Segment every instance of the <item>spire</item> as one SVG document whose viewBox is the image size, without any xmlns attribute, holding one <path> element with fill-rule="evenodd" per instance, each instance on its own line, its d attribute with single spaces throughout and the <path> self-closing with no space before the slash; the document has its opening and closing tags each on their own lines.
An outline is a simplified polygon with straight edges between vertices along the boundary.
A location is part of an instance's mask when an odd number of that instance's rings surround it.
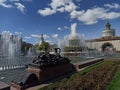
<svg viewBox="0 0 120 90">
<path fill-rule="evenodd" d="M 42 33 L 41 35 L 41 42 L 42 44 L 44 42 L 44 38 Z"/>
<path fill-rule="evenodd" d="M 106 30 L 110 30 L 111 24 L 109 22 L 109 18 L 106 25 Z"/>
</svg>

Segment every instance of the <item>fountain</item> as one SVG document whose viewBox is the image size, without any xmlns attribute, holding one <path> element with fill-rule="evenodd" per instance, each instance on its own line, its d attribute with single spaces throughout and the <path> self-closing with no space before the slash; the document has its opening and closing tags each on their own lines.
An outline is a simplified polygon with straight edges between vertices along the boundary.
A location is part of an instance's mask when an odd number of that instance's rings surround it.
<svg viewBox="0 0 120 90">
<path fill-rule="evenodd" d="M 3 31 L 1 37 L 1 45 L 0 49 L 1 47 L 1 52 L 2 56 L 12 57 L 15 56 L 19 56 L 21 51 L 21 33 L 16 32 L 14 35 L 8 31 Z"/>
<path fill-rule="evenodd" d="M 21 52 L 21 44 L 22 38 L 21 37 L 21 33 L 17 32 L 14 33 L 16 34 L 13 34 L 8 31 L 3 31 L 1 35 L 0 36 L 0 44 L 1 42 L 0 49 L 0 72 L 1 70 L 5 70 L 19 68 L 23 67 L 20 62 L 21 62 L 19 56 L 20 58 Z"/>
<path fill-rule="evenodd" d="M 63 39 L 58 41 L 57 45 L 60 49 L 61 47 L 61 49 L 64 54 L 62 55 L 69 56 L 78 56 L 83 55 L 88 56 L 88 49 L 87 45 L 85 41 L 84 35 L 77 34 L 76 31 L 77 24 L 75 23 L 71 25 L 71 34 L 67 35 L 65 35 Z"/>
<path fill-rule="evenodd" d="M 38 55 L 38 53 L 36 49 L 37 48 L 34 48 L 33 46 L 29 48 L 27 53 L 26 56 L 29 57 L 33 57 L 37 55 Z"/>
</svg>

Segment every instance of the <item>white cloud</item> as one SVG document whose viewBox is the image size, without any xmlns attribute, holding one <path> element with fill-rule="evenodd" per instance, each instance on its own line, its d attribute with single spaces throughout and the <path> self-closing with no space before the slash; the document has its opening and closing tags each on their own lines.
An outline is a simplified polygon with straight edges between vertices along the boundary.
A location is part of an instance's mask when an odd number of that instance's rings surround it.
<svg viewBox="0 0 120 90">
<path fill-rule="evenodd" d="M 41 35 L 35 34 L 31 34 L 31 37 L 36 38 L 40 38 Z"/>
<path fill-rule="evenodd" d="M 81 22 L 85 24 L 89 24 L 88 25 L 97 23 L 99 21 L 97 20 L 112 19 L 119 18 L 120 16 L 120 12 L 113 11 L 109 11 L 111 10 L 107 8 L 106 10 L 105 6 L 106 7 L 113 8 L 120 8 L 120 5 L 116 3 L 108 4 L 104 4 L 105 7 L 101 7 L 97 7 L 97 6 L 93 8 L 91 8 L 84 10 L 85 9 L 78 10 L 78 6 L 76 6 L 74 2 L 72 1 L 74 0 L 52 0 L 52 2 L 48 5 L 50 6 L 42 10 L 38 10 L 39 14 L 43 15 L 41 16 L 46 16 L 54 14 L 58 12 L 65 13 L 63 12 L 68 12 L 70 16 L 71 21 L 72 19 L 76 19 Z M 59 27 L 56 29 L 60 30 L 64 30 L 64 28 Z M 79 2 L 82 0 L 77 0 L 75 1 Z"/>
<path fill-rule="evenodd" d="M 119 13 L 115 12 L 107 12 L 109 13 L 105 13 L 103 16 L 105 17 L 102 19 L 114 19 L 120 17 L 120 13 L 118 12 Z"/>
<path fill-rule="evenodd" d="M 51 44 L 53 44 L 53 41 L 49 40 L 47 40 L 45 41 Z"/>
<path fill-rule="evenodd" d="M 49 39 L 51 37 L 49 35 L 43 34 L 44 39 Z"/>
<path fill-rule="evenodd" d="M 15 2 L 22 1 L 27 2 L 31 2 L 33 0 L 10 0 L 8 1 Z"/>
<path fill-rule="evenodd" d="M 52 0 L 52 3 L 51 1 L 50 5 L 53 9 L 57 9 L 59 7 L 64 6 L 69 3 L 73 1 L 71 0 Z"/>
<path fill-rule="evenodd" d="M 69 27 L 68 26 L 62 26 L 64 27 L 59 27 L 56 29 L 60 31 L 69 29 Z"/>
<path fill-rule="evenodd" d="M 76 10 L 77 6 L 72 2 L 70 3 L 69 4 L 65 6 L 65 10 L 69 12 L 74 11 L 72 10 Z"/>
<path fill-rule="evenodd" d="M 112 8 L 115 9 L 119 9 L 120 7 L 120 5 L 117 3 L 113 3 L 111 4 L 104 4 L 104 6 L 109 8 L 112 9 Z"/>
<path fill-rule="evenodd" d="M 86 24 L 93 24 L 97 23 L 97 20 L 101 18 L 103 18 L 103 16 L 106 12 L 106 10 L 102 8 L 91 8 L 93 9 L 88 9 L 85 13 L 84 11 L 84 15 L 83 13 L 79 18 L 78 16 L 78 20 L 84 22 Z"/>
<path fill-rule="evenodd" d="M 31 37 L 30 36 L 26 36 L 23 38 L 27 39 L 31 39 Z"/>
<path fill-rule="evenodd" d="M 60 31 L 63 29 L 60 27 L 56 28 Z"/>
<path fill-rule="evenodd" d="M 18 2 L 20 0 L 9 0 L 12 2 Z"/>
<path fill-rule="evenodd" d="M 78 11 L 75 10 L 71 12 L 70 15 L 72 19 L 75 18 L 81 17 L 85 12 L 84 10 Z"/>
<path fill-rule="evenodd" d="M 59 7 L 61 8 L 57 8 L 56 11 L 63 12 L 65 11 L 65 8 L 63 7 Z"/>
<path fill-rule="evenodd" d="M 33 0 L 21 0 L 24 1 L 31 2 Z"/>
<path fill-rule="evenodd" d="M 42 9 L 44 10 L 39 9 L 38 12 L 40 14 L 43 16 L 46 16 L 54 14 L 57 12 L 63 12 L 61 13 L 66 12 L 70 12 L 76 9 L 78 7 L 71 1 L 73 0 L 52 0 L 52 1 L 49 6 L 49 7 Z"/>
<path fill-rule="evenodd" d="M 25 7 L 23 4 L 19 3 L 15 3 L 15 5 L 16 5 L 18 10 L 19 10 L 23 13 L 24 13 Z"/>
<path fill-rule="evenodd" d="M 57 34 L 53 34 L 52 37 L 54 38 L 58 38 L 59 35 Z"/>
<path fill-rule="evenodd" d="M 52 14 L 56 13 L 56 11 L 49 8 L 45 8 L 44 10 L 38 10 L 38 13 L 44 16 L 52 15 Z"/>
<path fill-rule="evenodd" d="M 75 18 L 84 23 L 85 24 L 90 24 L 88 25 L 93 24 L 94 24 L 98 22 L 99 19 L 103 19 L 101 20 L 108 19 L 114 19 L 120 17 L 120 13 L 115 12 L 111 12 L 104 8 L 96 7 L 95 8 L 89 9 L 85 10 L 87 11 L 83 10 L 79 11 L 75 11 L 71 12 L 70 17 L 71 15 L 71 19 Z"/>
<path fill-rule="evenodd" d="M 31 37 L 36 38 L 40 38 L 42 36 L 39 34 L 31 34 Z M 44 39 L 46 39 L 50 38 L 49 35 L 43 34 Z"/>
<path fill-rule="evenodd" d="M 69 27 L 68 26 L 64 26 L 64 29 L 69 29 Z"/>
<path fill-rule="evenodd" d="M 6 4 L 7 0 L 0 0 L 0 6 L 2 6 L 6 8 L 16 8 L 22 12 L 23 14 L 25 10 L 25 6 L 22 4 L 18 2 L 21 0 L 8 0 L 14 4 Z"/>
<path fill-rule="evenodd" d="M 4 3 L 8 0 L 0 0 L 0 6 L 2 6 L 6 8 L 12 8 L 12 5 Z"/>
</svg>

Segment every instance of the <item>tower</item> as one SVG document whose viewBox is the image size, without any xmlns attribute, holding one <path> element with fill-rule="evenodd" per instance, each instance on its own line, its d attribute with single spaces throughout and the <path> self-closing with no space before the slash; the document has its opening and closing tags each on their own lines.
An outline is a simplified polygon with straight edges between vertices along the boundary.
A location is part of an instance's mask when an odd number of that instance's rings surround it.
<svg viewBox="0 0 120 90">
<path fill-rule="evenodd" d="M 105 26 L 106 26 L 106 27 L 104 31 L 101 33 L 103 33 L 102 36 L 104 37 L 108 37 L 115 36 L 115 29 L 111 29 L 111 23 L 110 25 L 109 20 Z"/>
<path fill-rule="evenodd" d="M 42 33 L 41 35 L 41 42 L 42 44 L 44 42 L 44 38 Z"/>
<path fill-rule="evenodd" d="M 109 20 L 106 25 L 106 30 L 110 30 L 111 28 L 111 23 L 110 25 Z"/>
</svg>

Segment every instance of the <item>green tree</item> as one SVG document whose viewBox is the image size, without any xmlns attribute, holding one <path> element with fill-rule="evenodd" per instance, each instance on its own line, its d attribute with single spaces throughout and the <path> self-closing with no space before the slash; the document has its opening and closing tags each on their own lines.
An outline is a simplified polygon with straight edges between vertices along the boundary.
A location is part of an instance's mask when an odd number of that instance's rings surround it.
<svg viewBox="0 0 120 90">
<path fill-rule="evenodd" d="M 43 44 L 42 42 L 40 46 L 39 44 L 39 50 L 42 51 L 49 51 L 50 46 L 48 42 L 43 42 Z"/>
<path fill-rule="evenodd" d="M 39 50 L 39 43 L 36 43 L 34 46 L 35 48 Z"/>
</svg>

